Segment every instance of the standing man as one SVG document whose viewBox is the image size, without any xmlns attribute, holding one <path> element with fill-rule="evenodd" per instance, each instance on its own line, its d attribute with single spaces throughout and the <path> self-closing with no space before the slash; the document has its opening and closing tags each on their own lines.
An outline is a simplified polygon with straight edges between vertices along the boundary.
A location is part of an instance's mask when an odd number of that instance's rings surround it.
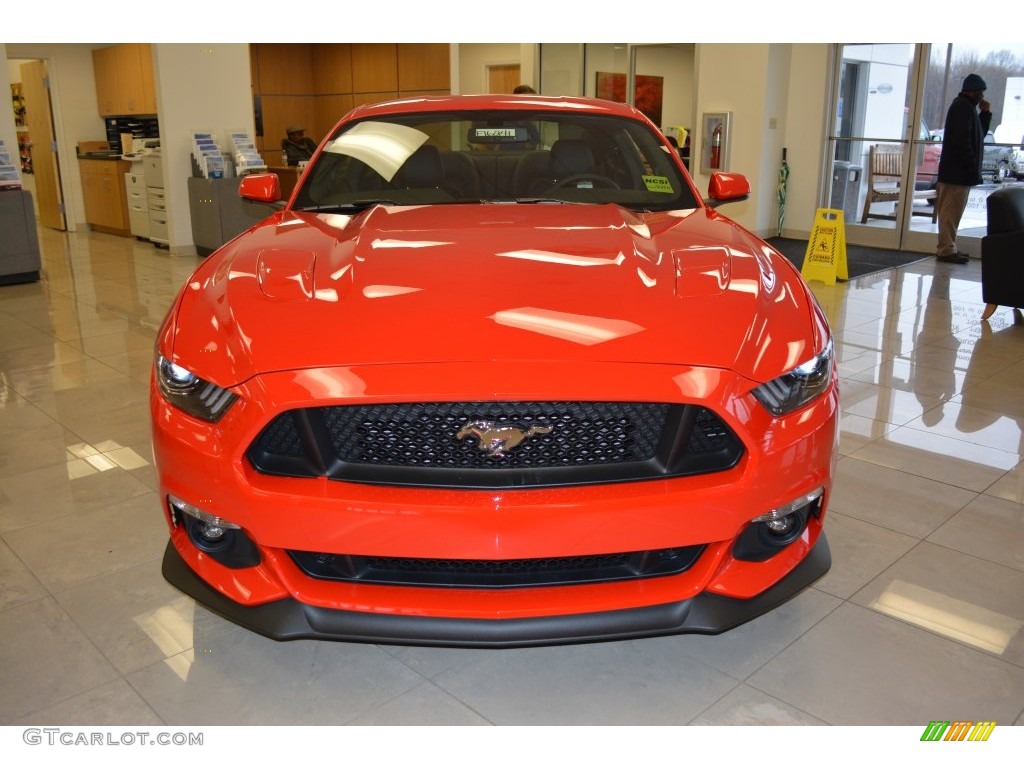
<svg viewBox="0 0 1024 768">
<path fill-rule="evenodd" d="M 956 242 L 957 231 L 968 200 L 970 188 L 982 182 L 981 171 L 984 141 L 992 119 L 989 102 L 982 98 L 987 85 L 979 75 L 971 73 L 964 79 L 961 91 L 952 102 L 946 116 L 937 178 L 938 182 L 937 213 L 939 228 L 936 258 L 940 261 L 962 264 L 969 262 L 969 255 L 957 251 Z"/>
</svg>

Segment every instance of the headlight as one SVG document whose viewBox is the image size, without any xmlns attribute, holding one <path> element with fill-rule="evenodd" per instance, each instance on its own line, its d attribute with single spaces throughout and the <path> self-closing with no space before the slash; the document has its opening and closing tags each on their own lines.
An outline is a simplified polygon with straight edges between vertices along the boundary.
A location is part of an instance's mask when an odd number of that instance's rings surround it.
<svg viewBox="0 0 1024 768">
<path fill-rule="evenodd" d="M 824 349 L 811 359 L 779 377 L 755 388 L 752 393 L 773 415 L 778 416 L 789 413 L 807 404 L 824 392 L 830 383 L 833 364 L 833 345 L 830 339 Z"/>
<path fill-rule="evenodd" d="M 201 378 L 184 368 L 173 363 L 162 356 L 158 356 L 156 367 L 156 375 L 159 388 L 164 397 L 172 404 L 193 416 L 211 423 L 218 421 L 237 398 L 233 393 Z"/>
</svg>

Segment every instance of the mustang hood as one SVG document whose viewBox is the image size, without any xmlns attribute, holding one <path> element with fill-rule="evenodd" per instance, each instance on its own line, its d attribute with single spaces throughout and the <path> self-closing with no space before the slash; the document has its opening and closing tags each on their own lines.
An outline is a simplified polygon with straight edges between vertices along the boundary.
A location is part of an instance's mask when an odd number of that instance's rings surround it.
<svg viewBox="0 0 1024 768">
<path fill-rule="evenodd" d="M 807 347 L 813 315 L 806 286 L 789 263 L 718 213 L 705 209 L 639 216 L 615 205 L 490 204 L 374 208 L 356 216 L 281 212 L 211 256 L 185 286 L 177 314 L 172 351 L 177 361 L 228 387 L 261 372 L 329 366 L 410 362 L 531 360 L 602 361 L 695 365 L 734 369 L 753 380 L 768 380 L 804 361 L 816 351 Z M 773 317 L 771 337 L 766 330 L 769 307 Z"/>
</svg>

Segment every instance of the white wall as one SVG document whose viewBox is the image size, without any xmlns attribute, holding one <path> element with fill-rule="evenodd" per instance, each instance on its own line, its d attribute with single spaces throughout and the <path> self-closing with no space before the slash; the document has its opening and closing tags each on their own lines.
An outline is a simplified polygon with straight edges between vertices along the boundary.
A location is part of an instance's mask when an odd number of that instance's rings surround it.
<svg viewBox="0 0 1024 768">
<path fill-rule="evenodd" d="M 487 69 L 488 65 L 519 64 L 521 77 L 525 81 L 527 66 L 532 73 L 533 65 L 532 55 L 527 62 L 522 59 L 523 49 L 519 43 L 498 43 L 494 44 L 460 43 L 458 47 L 459 71 L 459 94 L 480 94 L 488 92 Z"/>
<path fill-rule="evenodd" d="M 666 46 L 641 46 L 636 49 L 636 71 L 638 75 L 658 75 L 664 78 L 662 118 L 660 127 L 682 126 L 692 130 L 694 123 L 694 66 L 695 46 L 691 44 Z"/>
<path fill-rule="evenodd" d="M 764 237 L 777 235 L 777 187 L 782 147 L 787 147 L 787 160 L 791 173 L 788 186 L 784 236 L 807 237 L 812 227 L 818 199 L 821 174 L 824 127 L 829 108 L 825 98 L 828 76 L 829 44 L 698 44 L 696 48 L 696 82 L 697 104 L 690 163 L 699 189 L 706 192 L 710 178 L 700 173 L 701 115 L 710 112 L 732 112 L 728 170 L 746 175 L 751 184 L 751 196 L 747 201 L 729 204 L 722 209 L 725 214 Z"/>
<path fill-rule="evenodd" d="M 187 183 L 192 174 L 191 159 L 191 131 L 196 130 L 212 131 L 218 135 L 222 149 L 231 149 L 226 141 L 228 130 L 245 130 L 255 137 L 248 44 L 230 44 L 169 43 L 153 45 L 154 67 L 160 124 L 163 173 L 168 205 L 169 248 L 176 253 L 194 252 Z"/>
<path fill-rule="evenodd" d="M 831 44 L 807 44 L 790 45 L 789 68 L 785 76 L 787 87 L 786 102 L 780 117 L 784 124 L 781 130 L 782 146 L 788 147 L 787 160 L 790 170 L 783 236 L 808 238 L 813 226 L 815 213 L 819 203 L 822 178 L 828 170 L 823 167 L 825 152 L 823 145 L 831 108 L 827 101 L 830 73 Z M 774 159 L 781 161 L 781 149 Z"/>
</svg>

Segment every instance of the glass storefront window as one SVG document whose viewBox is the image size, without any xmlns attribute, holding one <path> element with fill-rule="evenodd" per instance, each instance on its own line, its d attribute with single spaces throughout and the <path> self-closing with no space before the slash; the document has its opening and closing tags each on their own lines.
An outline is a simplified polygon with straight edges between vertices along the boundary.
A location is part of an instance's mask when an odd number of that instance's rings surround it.
<svg viewBox="0 0 1024 768">
<path fill-rule="evenodd" d="M 961 226 L 961 231 L 986 226 L 986 199 L 991 192 L 1005 185 L 1024 183 L 1024 44 L 932 43 L 927 69 L 923 97 L 922 122 L 929 127 L 936 141 L 941 141 L 946 112 L 950 103 L 960 90 L 964 77 L 971 73 L 980 75 L 988 86 L 984 98 L 989 102 L 993 116 L 984 154 L 982 172 L 983 184 L 972 190 Z"/>
</svg>

